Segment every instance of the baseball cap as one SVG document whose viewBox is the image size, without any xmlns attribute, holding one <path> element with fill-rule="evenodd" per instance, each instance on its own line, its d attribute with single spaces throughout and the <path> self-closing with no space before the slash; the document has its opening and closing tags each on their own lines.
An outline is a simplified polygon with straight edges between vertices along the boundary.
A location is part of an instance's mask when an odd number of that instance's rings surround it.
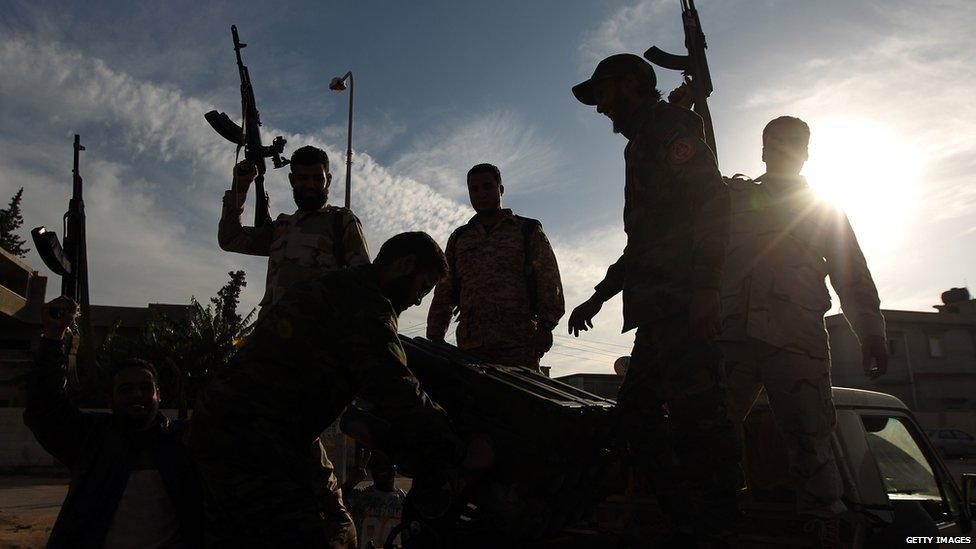
<svg viewBox="0 0 976 549">
<path fill-rule="evenodd" d="M 594 84 L 602 80 L 618 77 L 633 72 L 640 78 L 645 78 L 649 79 L 652 87 L 656 86 L 656 77 L 652 67 L 645 59 L 633 54 L 622 53 L 610 56 L 600 61 L 590 78 L 572 88 L 573 95 L 582 103 L 586 105 L 596 105 L 593 94 Z"/>
</svg>

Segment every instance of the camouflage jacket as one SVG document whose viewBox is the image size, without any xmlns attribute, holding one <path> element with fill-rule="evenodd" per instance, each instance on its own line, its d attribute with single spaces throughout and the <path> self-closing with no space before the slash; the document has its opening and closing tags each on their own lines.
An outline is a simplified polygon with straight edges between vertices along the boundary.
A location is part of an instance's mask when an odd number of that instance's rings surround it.
<svg viewBox="0 0 976 549">
<path fill-rule="evenodd" d="M 885 327 L 877 291 L 849 221 L 842 211 L 818 199 L 802 177 L 794 179 L 767 176 L 754 180 L 737 178 L 729 180 L 733 214 L 731 236 L 722 291 L 723 329 L 720 339 L 729 341 L 760 340 L 775 346 L 819 358 L 829 358 L 828 339 L 823 319 L 831 304 L 825 281 L 827 274 L 839 297 L 845 314 L 858 337 L 885 336 Z"/>
<path fill-rule="evenodd" d="M 428 337 L 444 338 L 455 306 L 460 308 L 459 323 L 456 334 L 459 348 L 470 349 L 485 346 L 516 346 L 529 343 L 539 323 L 551 330 L 564 314 L 564 299 L 558 266 L 550 243 L 539 222 L 511 214 L 511 210 L 504 209 L 505 216 L 488 231 L 477 215 L 450 236 L 446 248 L 449 266 L 454 272 L 437 285 L 428 315 L 427 330 Z"/>
<path fill-rule="evenodd" d="M 286 431 L 300 449 L 309 446 L 322 431 L 332 424 L 357 395 L 373 404 L 371 412 L 390 427 L 374 435 L 385 451 L 403 470 L 414 474 L 446 469 L 459 463 L 465 450 L 449 428 L 445 412 L 425 395 L 406 363 L 406 357 L 397 333 L 397 318 L 391 303 L 380 291 L 372 265 L 332 272 L 290 288 L 278 302 L 268 308 L 235 358 L 213 379 L 198 405 L 221 421 L 250 424 L 253 429 L 266 428 Z"/>
<path fill-rule="evenodd" d="M 316 211 L 307 212 L 297 211 L 293 214 L 282 214 L 270 225 L 258 228 L 242 226 L 240 217 L 243 210 L 242 202 L 233 191 L 225 191 L 222 213 L 218 228 L 218 242 L 222 250 L 269 257 L 265 294 L 260 304 L 262 308 L 275 303 L 289 286 L 339 268 L 362 265 L 370 262 L 368 249 L 359 219 L 350 210 L 340 207 L 328 206 Z M 335 233 L 341 228 L 341 241 L 337 243 Z M 337 251 L 343 255 L 340 262 L 336 258 Z"/>
<path fill-rule="evenodd" d="M 719 288 L 728 236 L 729 205 L 727 192 L 712 152 L 705 143 L 702 119 L 691 111 L 659 101 L 643 105 L 631 125 L 622 131 L 630 139 L 624 153 L 626 165 L 624 224 L 627 240 L 623 254 L 608 270 L 604 279 L 595 288 L 597 295 L 605 301 L 623 290 L 624 332 L 642 324 L 686 312 L 694 290 Z"/>
</svg>

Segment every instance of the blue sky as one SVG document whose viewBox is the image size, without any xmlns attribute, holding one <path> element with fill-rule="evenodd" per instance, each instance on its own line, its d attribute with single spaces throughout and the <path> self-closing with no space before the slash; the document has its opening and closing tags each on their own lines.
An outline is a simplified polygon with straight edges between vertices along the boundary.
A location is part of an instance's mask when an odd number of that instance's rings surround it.
<svg viewBox="0 0 976 549">
<path fill-rule="evenodd" d="M 486 160 L 502 166 L 508 207 L 544 222 L 562 268 L 569 310 L 584 298 L 622 248 L 622 137 L 611 134 L 607 120 L 574 101 L 568 88 L 589 75 L 599 58 L 622 51 L 640 53 L 653 44 L 677 52 L 683 48 L 677 0 L 582 2 L 288 2 L 269 10 L 264 3 L 104 2 L 98 4 L 2 2 L 0 24 L 0 201 L 25 186 L 25 226 L 59 226 L 70 188 L 71 134 L 80 132 L 87 149 L 82 158 L 88 211 L 93 302 L 133 306 L 213 295 L 232 268 L 248 272 L 245 306 L 255 306 L 263 290 L 265 261 L 221 252 L 214 241 L 221 193 L 228 184 L 234 149 L 209 129 L 201 115 L 212 107 L 239 116 L 238 84 L 230 40 L 229 24 L 239 26 L 268 138 L 281 132 L 288 140 L 287 152 L 309 142 L 328 148 L 337 184 L 344 180 L 346 95 L 327 91 L 328 80 L 352 68 L 357 78 L 353 207 L 363 220 L 373 252 L 388 236 L 404 230 L 427 230 L 443 243 L 451 229 L 472 215 L 465 196 L 464 173 L 472 164 Z M 699 1 L 716 91 L 711 101 L 722 173 L 761 174 L 760 135 L 765 122 L 783 113 L 800 116 L 812 125 L 810 183 L 846 208 L 860 237 L 886 308 L 928 310 L 942 290 L 976 278 L 976 188 L 974 184 L 976 49 L 968 35 L 976 23 L 976 4 L 965 1 L 806 2 L 798 0 Z M 597 330 L 576 342 L 560 337 L 548 361 L 558 373 L 607 370 L 633 338 L 622 335 L 619 297 L 597 317 Z M 286 177 L 280 170 L 268 178 L 274 212 L 293 210 Z M 421 334 L 427 304 L 404 315 L 400 326 Z M 659 85 L 666 93 L 679 77 L 659 69 Z M 33 251 L 27 261 L 44 271 Z"/>
</svg>

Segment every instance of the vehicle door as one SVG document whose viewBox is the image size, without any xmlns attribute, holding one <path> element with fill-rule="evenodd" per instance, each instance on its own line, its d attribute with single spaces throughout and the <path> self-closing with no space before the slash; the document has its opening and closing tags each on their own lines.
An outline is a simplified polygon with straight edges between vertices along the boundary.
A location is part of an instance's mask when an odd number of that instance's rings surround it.
<svg viewBox="0 0 976 549">
<path fill-rule="evenodd" d="M 885 543 L 902 545 L 907 537 L 931 535 L 949 537 L 971 535 L 972 524 L 967 511 L 964 516 L 960 493 L 949 472 L 912 417 L 904 412 L 893 410 L 865 410 L 858 411 L 869 451 L 877 468 L 878 480 L 883 487 L 893 511 L 894 521 L 882 534 Z"/>
</svg>

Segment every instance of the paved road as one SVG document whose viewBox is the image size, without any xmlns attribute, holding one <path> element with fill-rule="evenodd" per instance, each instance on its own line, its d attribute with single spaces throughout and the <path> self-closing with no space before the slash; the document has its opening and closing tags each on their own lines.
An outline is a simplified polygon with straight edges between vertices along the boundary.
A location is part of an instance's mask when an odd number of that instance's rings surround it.
<svg viewBox="0 0 976 549">
<path fill-rule="evenodd" d="M 67 490 L 67 479 L 24 476 L 0 476 L 0 549 L 43 548 Z"/>
</svg>

